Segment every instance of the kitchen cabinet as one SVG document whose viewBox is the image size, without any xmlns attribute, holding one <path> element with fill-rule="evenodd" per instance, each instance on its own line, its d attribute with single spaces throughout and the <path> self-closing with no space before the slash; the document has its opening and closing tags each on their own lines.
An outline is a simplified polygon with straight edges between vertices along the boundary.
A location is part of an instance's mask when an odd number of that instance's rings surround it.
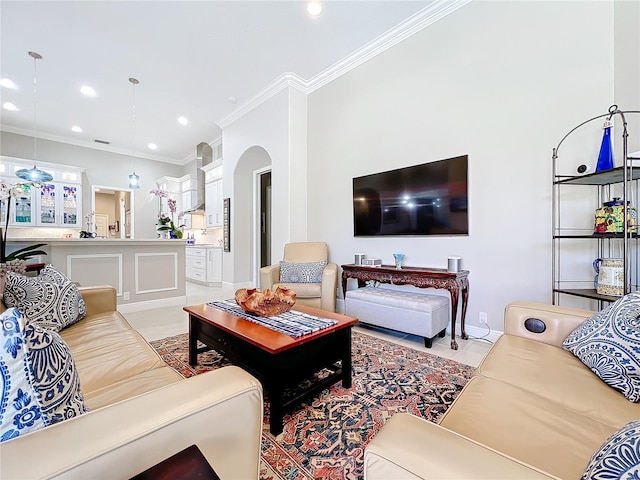
<svg viewBox="0 0 640 480">
<path fill-rule="evenodd" d="M 205 195 L 206 199 L 205 206 L 205 225 L 207 228 L 212 227 L 221 227 L 223 223 L 223 186 L 222 179 L 218 179 L 205 184 Z"/>
<path fill-rule="evenodd" d="M 193 246 L 186 246 L 186 252 L 185 256 L 186 262 L 186 280 L 210 286 L 222 286 L 222 249 L 219 247 L 200 245 Z"/>
</svg>

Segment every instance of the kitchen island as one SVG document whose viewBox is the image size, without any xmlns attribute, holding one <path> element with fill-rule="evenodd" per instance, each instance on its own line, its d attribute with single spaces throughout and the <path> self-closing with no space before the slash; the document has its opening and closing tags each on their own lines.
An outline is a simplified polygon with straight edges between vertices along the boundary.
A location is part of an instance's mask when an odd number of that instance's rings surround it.
<svg viewBox="0 0 640 480">
<path fill-rule="evenodd" d="M 185 250 L 186 240 L 148 239 L 111 239 L 89 238 L 50 239 L 44 238 L 21 238 L 8 241 L 8 251 L 39 243 L 46 244 L 41 248 L 49 254 L 41 257 L 40 262 L 49 263 L 72 280 L 83 286 L 102 285 L 110 285 L 117 289 L 118 310 L 125 312 L 175 305 L 183 305 L 186 301 L 185 278 Z"/>
</svg>

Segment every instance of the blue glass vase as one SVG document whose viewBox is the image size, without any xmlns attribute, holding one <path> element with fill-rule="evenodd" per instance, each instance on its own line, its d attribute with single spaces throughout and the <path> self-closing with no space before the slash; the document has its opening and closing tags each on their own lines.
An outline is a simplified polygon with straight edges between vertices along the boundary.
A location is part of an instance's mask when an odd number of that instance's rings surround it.
<svg viewBox="0 0 640 480">
<path fill-rule="evenodd" d="M 607 121 L 604 125 L 604 131 L 599 154 L 595 171 L 598 172 L 614 168 L 613 148 L 611 136 L 611 122 Z"/>
</svg>

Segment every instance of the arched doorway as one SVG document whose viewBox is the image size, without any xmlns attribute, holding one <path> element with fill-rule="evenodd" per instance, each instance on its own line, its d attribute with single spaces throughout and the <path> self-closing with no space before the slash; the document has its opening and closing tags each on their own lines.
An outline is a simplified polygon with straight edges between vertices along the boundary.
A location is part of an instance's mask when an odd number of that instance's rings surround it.
<svg viewBox="0 0 640 480">
<path fill-rule="evenodd" d="M 262 195 L 262 189 L 271 189 L 270 177 L 272 161 L 270 156 L 266 150 L 259 146 L 253 146 L 246 150 L 241 156 L 236 166 L 233 177 L 232 228 L 233 232 L 232 239 L 234 250 L 234 273 L 235 283 L 251 281 L 257 286 L 259 278 L 258 271 L 261 265 L 266 261 L 270 261 L 270 211 L 270 198 Z M 264 244 L 268 244 L 269 255 L 264 259 Z M 265 175 L 270 176 L 267 183 Z"/>
</svg>

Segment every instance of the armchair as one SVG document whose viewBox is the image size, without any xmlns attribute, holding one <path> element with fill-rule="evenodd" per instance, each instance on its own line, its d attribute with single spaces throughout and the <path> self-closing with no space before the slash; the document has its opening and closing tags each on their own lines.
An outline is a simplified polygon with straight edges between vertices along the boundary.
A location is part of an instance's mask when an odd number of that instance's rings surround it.
<svg viewBox="0 0 640 480">
<path fill-rule="evenodd" d="M 296 302 L 329 311 L 335 312 L 336 302 L 336 291 L 338 279 L 338 269 L 336 264 L 328 262 L 328 245 L 323 242 L 299 242 L 285 244 L 283 260 L 279 264 L 263 267 L 260 271 L 260 288 L 273 290 L 280 286 L 292 289 L 296 294 Z M 305 264 L 322 261 L 327 262 L 321 275 L 321 282 L 317 283 L 281 281 L 281 264 Z M 286 278 L 282 280 L 292 280 Z"/>
</svg>

